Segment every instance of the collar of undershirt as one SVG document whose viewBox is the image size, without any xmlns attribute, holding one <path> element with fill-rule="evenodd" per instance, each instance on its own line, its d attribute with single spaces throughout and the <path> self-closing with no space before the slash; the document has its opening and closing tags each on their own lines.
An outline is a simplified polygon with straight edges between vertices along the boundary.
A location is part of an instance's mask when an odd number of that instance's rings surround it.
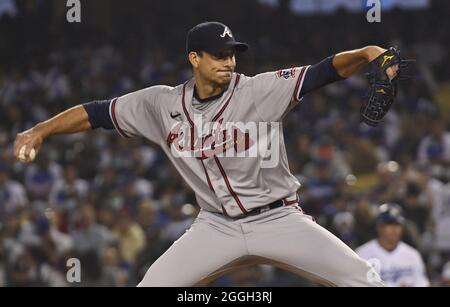
<svg viewBox="0 0 450 307">
<path fill-rule="evenodd" d="M 196 89 L 196 87 L 194 84 L 193 96 L 195 99 L 201 103 L 205 103 L 208 102 L 221 98 L 226 91 L 226 90 L 223 91 L 219 94 L 202 99 L 200 98 Z"/>
</svg>

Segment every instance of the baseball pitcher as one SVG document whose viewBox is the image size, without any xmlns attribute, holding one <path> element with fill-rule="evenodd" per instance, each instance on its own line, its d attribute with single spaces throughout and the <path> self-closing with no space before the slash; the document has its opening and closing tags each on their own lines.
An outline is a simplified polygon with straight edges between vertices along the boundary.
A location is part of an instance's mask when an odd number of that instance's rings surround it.
<svg viewBox="0 0 450 307">
<path fill-rule="evenodd" d="M 295 273 L 326 285 L 339 286 L 382 286 L 383 282 L 370 265 L 336 237 L 319 225 L 301 210 L 301 195 L 296 194 L 301 184 L 290 172 L 280 123 L 288 112 L 299 103 L 306 94 L 328 84 L 348 77 L 369 63 L 371 71 L 369 97 L 361 109 L 362 120 L 371 125 L 376 125 L 390 108 L 396 93 L 396 80 L 402 70 L 403 62 L 396 50 L 370 46 L 333 55 L 316 64 L 263 73 L 252 77 L 235 72 L 236 63 L 235 54 L 247 50 L 249 45 L 237 41 L 229 27 L 219 22 L 205 22 L 194 27 L 187 33 L 186 54 L 193 71 L 193 78 L 175 87 L 161 85 L 153 86 L 116 98 L 82 104 L 67 110 L 17 135 L 14 148 L 15 157 L 25 163 L 33 160 L 44 140 L 52 135 L 75 133 L 97 128 L 114 129 L 124 138 L 143 137 L 159 145 L 183 178 L 195 192 L 197 202 L 201 209 L 194 223 L 149 269 L 139 286 L 183 286 L 206 285 L 223 274 L 244 266 L 258 264 L 269 264 Z"/>
</svg>

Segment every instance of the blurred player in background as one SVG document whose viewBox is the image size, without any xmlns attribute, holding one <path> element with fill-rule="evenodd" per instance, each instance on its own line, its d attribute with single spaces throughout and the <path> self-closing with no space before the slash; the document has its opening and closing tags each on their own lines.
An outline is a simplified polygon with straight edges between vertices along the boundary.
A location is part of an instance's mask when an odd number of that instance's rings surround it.
<svg viewBox="0 0 450 307">
<path fill-rule="evenodd" d="M 380 206 L 377 218 L 377 229 L 378 237 L 368 242 L 356 249 L 356 252 L 363 258 L 371 262 L 389 287 L 425 287 L 429 286 L 429 282 L 425 272 L 424 264 L 421 255 L 416 249 L 401 241 L 405 219 L 400 205 L 387 203 Z"/>
</svg>

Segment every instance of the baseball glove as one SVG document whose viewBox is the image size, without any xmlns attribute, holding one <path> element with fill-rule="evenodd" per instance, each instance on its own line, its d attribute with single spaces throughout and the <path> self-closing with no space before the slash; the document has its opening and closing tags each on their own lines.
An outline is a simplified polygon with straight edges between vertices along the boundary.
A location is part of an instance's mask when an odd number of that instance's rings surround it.
<svg viewBox="0 0 450 307">
<path fill-rule="evenodd" d="M 391 107 L 397 94 L 397 89 L 398 81 L 410 78 L 403 73 L 411 61 L 412 60 L 404 60 L 400 57 L 399 53 L 395 48 L 391 47 L 391 48 L 376 58 L 368 64 L 369 69 L 369 73 L 366 74 L 370 84 L 370 88 L 366 99 L 360 110 L 360 113 L 364 122 L 371 126 L 377 126 L 384 117 Z M 391 81 L 386 72 L 386 68 L 398 64 L 399 66 L 396 76 Z"/>
</svg>

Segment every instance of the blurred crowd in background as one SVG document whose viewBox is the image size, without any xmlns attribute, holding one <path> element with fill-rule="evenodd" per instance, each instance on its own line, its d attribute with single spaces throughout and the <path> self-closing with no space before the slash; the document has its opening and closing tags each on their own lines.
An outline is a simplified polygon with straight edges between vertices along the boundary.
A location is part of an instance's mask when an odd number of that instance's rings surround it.
<svg viewBox="0 0 450 307">
<path fill-rule="evenodd" d="M 198 211 L 193 194 L 158 147 L 143 139 L 123 139 L 114 131 L 95 130 L 87 133 L 53 137 L 46 140 L 35 162 L 26 166 L 13 160 L 12 149 L 15 135 L 69 107 L 92 100 L 113 98 L 138 89 L 157 84 L 178 85 L 192 75 L 184 51 L 185 33 L 196 23 L 206 20 L 219 20 L 229 25 L 238 39 L 250 42 L 251 52 L 237 58 L 237 71 L 249 75 L 282 68 L 312 64 L 333 53 L 372 44 L 384 46 L 397 45 L 404 56 L 418 59 L 413 79 L 401 86 L 396 103 L 380 127 L 373 128 L 361 123 L 359 112 L 367 87 L 363 73 L 308 95 L 284 120 L 284 131 L 291 170 L 303 185 L 299 191 L 301 208 L 354 249 L 376 236 L 375 217 L 377 206 L 385 202 L 395 202 L 403 207 L 407 219 L 404 241 L 418 249 L 425 261 L 428 276 L 433 286 L 450 285 L 450 128 L 449 124 L 450 78 L 448 29 L 450 8 L 446 1 L 432 1 L 428 9 L 408 12 L 397 9 L 383 15 L 381 24 L 368 24 L 363 15 L 340 10 L 331 15 L 299 16 L 290 11 L 284 0 L 274 7 L 257 1 L 183 2 L 165 1 L 136 1 L 136 12 L 130 8 L 108 23 L 107 31 L 96 23 L 95 12 L 87 11 L 81 24 L 69 24 L 51 5 L 53 1 L 24 1 L 11 1 L 17 13 L 0 17 L 0 286 L 136 286 L 149 267 L 192 223 Z M 257 266 L 227 275 L 213 284 L 219 286 L 316 286 L 309 281 L 271 267 Z M 79 258 L 81 265 L 81 283 L 68 283 L 66 278 L 68 258 Z"/>
</svg>

